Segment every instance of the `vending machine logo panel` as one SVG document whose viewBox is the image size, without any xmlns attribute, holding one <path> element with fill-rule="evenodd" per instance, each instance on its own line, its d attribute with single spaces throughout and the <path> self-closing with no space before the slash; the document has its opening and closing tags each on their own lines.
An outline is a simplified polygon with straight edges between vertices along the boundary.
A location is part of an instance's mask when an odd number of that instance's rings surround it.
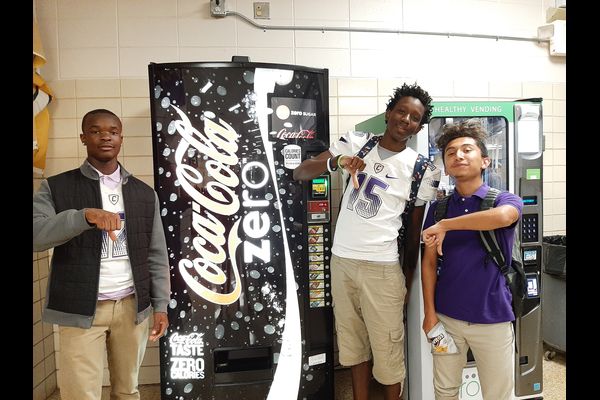
<svg viewBox="0 0 600 400">
<path fill-rule="evenodd" d="M 293 139 L 297 138 L 304 139 L 315 139 L 317 129 L 316 116 L 316 101 L 313 99 L 301 98 L 279 97 L 271 96 L 271 107 L 274 112 L 271 119 L 271 130 L 270 135 L 280 140 Z"/>
</svg>

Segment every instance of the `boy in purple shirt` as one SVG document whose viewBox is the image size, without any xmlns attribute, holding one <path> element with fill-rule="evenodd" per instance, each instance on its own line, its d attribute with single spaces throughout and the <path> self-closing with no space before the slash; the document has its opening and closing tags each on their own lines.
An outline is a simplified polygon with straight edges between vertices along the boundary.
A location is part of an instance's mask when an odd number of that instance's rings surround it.
<svg viewBox="0 0 600 400">
<path fill-rule="evenodd" d="M 446 125 L 436 143 L 442 154 L 446 173 L 455 179 L 456 187 L 449 200 L 445 219 L 435 223 L 433 216 L 438 202 L 431 203 L 424 225 L 423 240 L 426 246 L 422 261 L 422 282 L 424 301 L 424 313 L 423 329 L 426 335 L 440 321 L 456 344 L 458 354 L 433 354 L 435 400 L 457 399 L 462 381 L 462 371 L 466 363 L 468 348 L 472 350 L 476 361 L 484 399 L 504 400 L 513 398 L 514 389 L 514 338 L 512 322 L 515 318 L 511 305 L 511 293 L 499 268 L 487 254 L 481 242 L 479 230 L 495 230 L 497 240 L 506 259 L 510 260 L 516 225 L 521 215 L 522 199 L 511 193 L 503 192 L 498 196 L 492 209 L 479 211 L 481 203 L 489 188 L 482 180 L 483 172 L 491 162 L 485 144 L 486 133 L 478 120 L 467 120 L 460 123 Z M 438 269 L 438 254 L 444 257 Z"/>
</svg>

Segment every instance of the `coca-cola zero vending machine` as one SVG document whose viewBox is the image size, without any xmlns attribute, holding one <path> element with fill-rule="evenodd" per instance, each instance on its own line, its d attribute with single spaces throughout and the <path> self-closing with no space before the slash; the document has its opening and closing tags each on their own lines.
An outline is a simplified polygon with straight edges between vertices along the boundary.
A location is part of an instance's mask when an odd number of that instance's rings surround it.
<svg viewBox="0 0 600 400">
<path fill-rule="evenodd" d="M 330 175 L 326 174 L 304 183 L 293 181 L 292 173 L 302 160 L 329 148 L 328 70 L 289 65 L 239 62 L 149 64 L 149 74 L 155 183 L 168 248 L 172 293 L 168 310 L 170 325 L 160 344 L 161 396 L 162 400 L 211 399 L 270 399 L 333 399 L 333 323 L 329 268 L 331 233 Z"/>
</svg>

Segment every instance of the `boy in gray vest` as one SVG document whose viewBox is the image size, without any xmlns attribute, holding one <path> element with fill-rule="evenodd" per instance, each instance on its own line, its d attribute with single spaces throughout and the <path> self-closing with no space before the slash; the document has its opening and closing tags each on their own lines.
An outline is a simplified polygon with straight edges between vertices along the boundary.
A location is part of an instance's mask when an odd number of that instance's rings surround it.
<svg viewBox="0 0 600 400">
<path fill-rule="evenodd" d="M 157 196 L 153 189 L 127 172 L 117 160 L 123 139 L 121 120 L 109 110 L 96 109 L 83 116 L 80 139 L 87 150 L 87 158 L 79 168 L 50 177 L 44 181 L 33 199 L 33 240 L 34 252 L 54 248 L 42 321 L 60 325 L 60 390 L 62 400 L 101 400 L 104 354 L 106 349 L 111 383 L 111 399 L 139 399 L 138 374 L 148 339 L 155 341 L 165 334 L 168 325 L 167 310 L 170 294 L 169 263 Z M 154 325 L 149 327 L 152 312 Z"/>
</svg>

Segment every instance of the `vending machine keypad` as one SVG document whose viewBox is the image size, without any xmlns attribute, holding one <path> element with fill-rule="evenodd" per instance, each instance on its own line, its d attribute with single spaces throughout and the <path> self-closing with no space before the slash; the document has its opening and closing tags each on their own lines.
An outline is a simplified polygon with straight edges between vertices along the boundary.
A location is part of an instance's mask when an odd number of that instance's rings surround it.
<svg viewBox="0 0 600 400">
<path fill-rule="evenodd" d="M 531 242 L 538 242 L 538 214 L 524 214 L 522 218 L 522 243 Z"/>
</svg>

